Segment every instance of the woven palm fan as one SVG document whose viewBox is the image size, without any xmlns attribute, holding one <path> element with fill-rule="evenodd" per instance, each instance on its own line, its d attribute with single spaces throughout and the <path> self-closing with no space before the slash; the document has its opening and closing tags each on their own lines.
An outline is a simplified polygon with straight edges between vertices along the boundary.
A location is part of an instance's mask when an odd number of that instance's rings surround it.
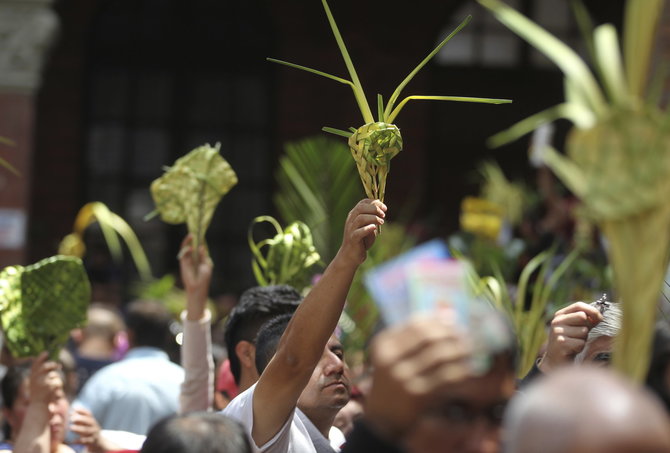
<svg viewBox="0 0 670 453">
<path fill-rule="evenodd" d="M 86 320 L 86 313 L 90 298 L 90 284 L 80 258 L 65 256 L 54 256 L 29 266 L 9 266 L 0 273 L 0 320 L 7 345 L 13 356 L 18 358 L 35 356 L 43 351 L 49 351 L 51 359 L 56 359 L 60 350 L 66 343 L 71 330 L 82 325 Z"/>
<path fill-rule="evenodd" d="M 407 97 L 395 106 L 402 90 L 428 61 L 459 31 L 471 20 L 470 15 L 448 36 L 407 76 L 394 92 L 385 107 L 381 95 L 377 95 L 378 121 L 375 120 L 352 62 L 326 0 L 321 1 L 351 78 L 348 80 L 306 67 L 268 57 L 269 61 L 307 71 L 351 86 L 365 124 L 358 128 L 352 128 L 348 131 L 325 127 L 324 131 L 343 136 L 347 139 L 367 196 L 372 199 L 384 200 L 386 181 L 390 168 L 390 160 L 403 149 L 403 141 L 399 129 L 393 122 L 406 103 L 412 100 L 434 100 L 499 104 L 512 102 L 510 100 L 469 97 L 441 96 L 423 96 L 415 95 Z"/>
<path fill-rule="evenodd" d="M 195 149 L 177 160 L 172 167 L 165 168 L 165 173 L 151 183 L 151 193 L 157 209 L 146 217 L 149 218 L 158 213 L 162 220 L 171 224 L 187 223 L 188 230 L 194 237 L 194 253 L 198 253 L 199 246 L 205 243 L 205 234 L 210 223 L 215 209 L 221 199 L 238 181 L 237 176 L 231 166 L 219 153 L 220 146 L 218 142 L 214 148 L 207 144 Z"/>
<path fill-rule="evenodd" d="M 658 108 L 660 90 L 648 89 L 650 58 L 657 24 L 664 4 L 663 0 L 629 0 L 626 5 L 623 60 L 615 28 L 608 23 L 592 29 L 585 7 L 576 2 L 578 18 L 587 38 L 587 45 L 594 61 L 600 84 L 580 57 L 566 45 L 522 15 L 498 0 L 478 0 L 482 5 L 491 10 L 500 21 L 555 62 L 565 74 L 566 102 L 524 120 L 490 139 L 492 145 L 499 145 L 515 139 L 539 126 L 560 118 L 570 119 L 574 124 L 566 143 L 567 158 L 549 146 L 544 149 L 545 162 L 556 174 L 583 202 L 582 214 L 597 223 L 608 241 L 608 255 L 614 271 L 615 285 L 622 302 L 624 315 L 621 330 L 616 340 L 613 361 L 614 366 L 635 380 L 643 380 L 648 368 L 656 309 L 670 250 L 670 204 L 666 202 L 670 189 L 670 132 L 667 113 Z"/>
</svg>

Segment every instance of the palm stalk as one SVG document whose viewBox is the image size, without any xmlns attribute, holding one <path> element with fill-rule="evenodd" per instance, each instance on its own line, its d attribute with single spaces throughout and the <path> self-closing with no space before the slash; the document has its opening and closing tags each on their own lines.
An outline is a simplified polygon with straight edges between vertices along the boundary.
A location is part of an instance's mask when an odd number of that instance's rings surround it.
<svg viewBox="0 0 670 453">
<path fill-rule="evenodd" d="M 555 250 L 542 252 L 529 261 L 522 271 L 517 285 L 516 296 L 512 298 L 502 274 L 499 269 L 495 270 L 493 276 L 479 276 L 471 265 L 467 267 L 469 271 L 469 276 L 468 280 L 476 295 L 481 295 L 497 309 L 506 315 L 516 332 L 519 344 L 519 365 L 517 369 L 517 377 L 522 378 L 528 374 L 538 356 L 539 351 L 547 336 L 546 327 L 547 309 L 559 281 L 564 275 L 579 254 L 578 249 L 573 250 L 552 272 L 551 268 Z M 537 274 L 531 293 L 531 297 L 528 309 L 526 309 L 526 298 L 531 277 Z"/>
<path fill-rule="evenodd" d="M 342 227 L 351 208 L 360 198 L 360 187 L 358 182 L 350 176 L 355 164 L 346 145 L 322 135 L 286 144 L 284 155 L 280 157 L 279 164 L 276 174 L 278 189 L 273 197 L 274 203 L 284 223 L 290 223 L 297 220 L 303 221 L 311 230 L 318 253 L 325 262 L 330 262 L 339 248 L 342 238 Z"/>
<path fill-rule="evenodd" d="M 467 16 L 457 28 L 451 33 L 426 57 L 409 74 L 398 86 L 384 106 L 382 95 L 377 96 L 378 117 L 375 121 L 363 88 L 338 27 L 326 0 L 321 0 L 333 33 L 349 73 L 351 80 L 335 76 L 318 70 L 276 59 L 268 58 L 269 61 L 316 74 L 349 86 L 353 92 L 365 124 L 358 128 L 351 128 L 347 131 L 324 126 L 323 130 L 346 138 L 357 167 L 367 198 L 384 200 L 386 188 L 386 180 L 390 170 L 390 161 L 403 149 L 403 141 L 398 127 L 392 124 L 404 106 L 411 100 L 432 100 L 497 104 L 508 103 L 512 100 L 501 99 L 446 96 L 433 96 L 415 95 L 409 96 L 397 103 L 403 89 L 413 78 L 439 51 L 447 42 L 471 20 L 471 16 Z"/>
<path fill-rule="evenodd" d="M 118 235 L 122 238 L 126 244 L 140 276 L 143 281 L 150 281 L 152 277 L 151 267 L 139 240 L 130 226 L 123 218 L 113 212 L 102 202 L 90 202 L 83 206 L 77 214 L 74 224 L 73 232 L 64 237 L 59 246 L 59 254 L 84 258 L 86 248 L 83 237 L 86 229 L 95 222 L 99 223 L 102 232 L 113 258 L 117 261 L 122 260 L 122 249 Z"/>
<path fill-rule="evenodd" d="M 615 286 L 622 303 L 624 316 L 621 330 L 615 344 L 613 362 L 615 367 L 633 379 L 641 381 L 647 372 L 650 357 L 651 339 L 657 304 L 670 250 L 670 211 L 666 199 L 670 189 L 670 135 L 668 129 L 668 113 L 658 109 L 658 99 L 646 97 L 653 41 L 664 0 L 628 0 L 625 13 L 623 56 L 619 47 L 616 30 L 609 23 L 593 29 L 590 47 L 600 81 L 599 85 L 586 65 L 571 49 L 522 15 L 498 0 L 478 0 L 506 26 L 540 50 L 560 67 L 565 74 L 566 102 L 559 108 L 550 109 L 521 122 L 490 139 L 495 145 L 509 142 L 545 123 L 561 117 L 571 120 L 575 126 L 568 135 L 565 156 L 550 148 L 546 150 L 546 163 L 581 200 L 584 214 L 597 223 L 609 244 L 608 255 L 615 275 Z M 580 19 L 583 30 L 589 28 L 589 20 Z"/>
</svg>

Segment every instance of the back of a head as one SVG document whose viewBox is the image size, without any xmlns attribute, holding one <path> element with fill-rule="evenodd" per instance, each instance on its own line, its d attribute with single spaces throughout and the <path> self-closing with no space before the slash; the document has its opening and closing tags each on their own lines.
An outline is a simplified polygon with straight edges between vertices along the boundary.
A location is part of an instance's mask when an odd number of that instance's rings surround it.
<svg viewBox="0 0 670 453">
<path fill-rule="evenodd" d="M 125 325 L 122 318 L 118 312 L 111 308 L 99 303 L 95 303 L 90 306 L 87 311 L 87 322 L 83 329 L 84 336 L 84 340 L 90 337 L 98 337 L 102 338 L 106 341 L 113 343 L 115 338 L 118 333 L 125 329 Z"/>
<path fill-rule="evenodd" d="M 290 313 L 273 318 L 264 324 L 259 331 L 256 340 L 256 346 L 255 363 L 259 374 L 262 374 L 264 370 L 276 352 L 278 344 L 292 317 Z"/>
<path fill-rule="evenodd" d="M 146 300 L 137 300 L 128 305 L 126 313 L 126 322 L 132 347 L 146 346 L 166 349 L 168 342 L 171 337 L 170 326 L 173 321 L 172 316 L 164 305 L 158 301 Z"/>
<path fill-rule="evenodd" d="M 619 376 L 613 370 L 585 366 L 581 367 L 565 367 L 534 383 L 512 401 L 505 416 L 505 451 L 509 453 L 590 453 L 647 452 L 651 453 L 670 452 L 670 431 L 668 427 L 668 419 L 661 405 L 650 393 Z"/>
<path fill-rule="evenodd" d="M 145 453 L 250 453 L 251 449 L 247 436 L 243 428 L 237 421 L 220 414 L 200 412 L 179 416 L 171 416 L 160 421 L 150 430 L 140 452 Z"/>
<path fill-rule="evenodd" d="M 276 285 L 263 287 L 253 287 L 243 293 L 238 304 L 229 315 L 225 331 L 225 341 L 226 347 L 229 352 L 230 368 L 236 382 L 240 384 L 240 362 L 234 351 L 237 344 L 241 341 L 247 341 L 253 343 L 262 325 L 269 320 L 279 315 L 286 314 L 292 314 L 302 300 L 300 293 L 293 287 L 286 285 Z"/>
</svg>

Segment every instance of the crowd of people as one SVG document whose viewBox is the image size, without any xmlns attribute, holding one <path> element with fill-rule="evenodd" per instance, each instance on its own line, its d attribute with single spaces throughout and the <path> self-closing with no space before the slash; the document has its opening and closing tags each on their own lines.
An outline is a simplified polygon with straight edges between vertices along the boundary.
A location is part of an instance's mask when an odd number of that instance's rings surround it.
<svg viewBox="0 0 670 453">
<path fill-rule="evenodd" d="M 0 451 L 39 453 L 137 451 L 149 453 L 288 452 L 373 452 L 650 453 L 670 452 L 670 329 L 664 321 L 658 325 L 646 387 L 631 383 L 607 367 L 623 314 L 616 303 L 602 299 L 593 303 L 575 302 L 556 312 L 548 327 L 548 339 L 533 369 L 522 380 L 517 379 L 517 340 L 504 315 L 474 300 L 466 321 L 448 308 L 386 328 L 372 338 L 369 348 L 370 371 L 365 382 L 352 375 L 336 330 L 353 278 L 385 221 L 387 207 L 379 201 L 365 199 L 353 207 L 346 220 L 341 248 L 306 297 L 286 285 L 248 288 L 228 317 L 225 334 L 226 360 L 216 364 L 212 357 L 211 316 L 206 304 L 214 268 L 205 248 L 194 249 L 190 235 L 181 244 L 180 270 L 187 301 L 181 317 L 183 336 L 180 365 L 172 363 L 165 347 L 173 336 L 171 316 L 161 303 L 141 300 L 128 305 L 123 318 L 113 310 L 97 304 L 90 306 L 88 326 L 72 333 L 71 357 L 55 362 L 43 354 L 28 363 L 6 360 L 8 368 L 2 382 L 4 437 Z"/>
</svg>

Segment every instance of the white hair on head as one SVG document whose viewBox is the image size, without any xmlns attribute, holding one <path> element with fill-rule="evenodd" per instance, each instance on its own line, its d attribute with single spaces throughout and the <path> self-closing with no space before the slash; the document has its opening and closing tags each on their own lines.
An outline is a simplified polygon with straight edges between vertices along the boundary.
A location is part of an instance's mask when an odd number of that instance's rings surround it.
<svg viewBox="0 0 670 453">
<path fill-rule="evenodd" d="M 602 300 L 588 304 L 598 309 L 601 313 L 604 319 L 589 331 L 584 349 L 575 358 L 575 362 L 579 362 L 583 361 L 583 355 L 586 350 L 588 345 L 599 338 L 604 336 L 614 338 L 617 336 L 621 328 L 623 313 L 618 303 Z"/>
</svg>

